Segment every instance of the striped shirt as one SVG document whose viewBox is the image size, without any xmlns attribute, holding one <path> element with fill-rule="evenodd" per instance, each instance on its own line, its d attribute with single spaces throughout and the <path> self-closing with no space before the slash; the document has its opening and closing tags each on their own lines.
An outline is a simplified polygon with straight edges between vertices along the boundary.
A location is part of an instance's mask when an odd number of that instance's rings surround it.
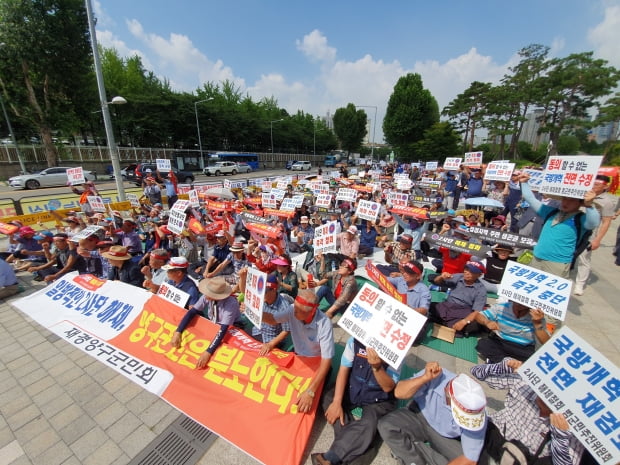
<svg viewBox="0 0 620 465">
<path fill-rule="evenodd" d="M 511 301 L 504 303 L 496 303 L 489 308 L 481 312 L 487 319 L 498 323 L 499 327 L 499 336 L 503 339 L 524 346 L 535 344 L 535 329 L 529 312 L 520 318 L 516 317 L 513 311 Z"/>
</svg>

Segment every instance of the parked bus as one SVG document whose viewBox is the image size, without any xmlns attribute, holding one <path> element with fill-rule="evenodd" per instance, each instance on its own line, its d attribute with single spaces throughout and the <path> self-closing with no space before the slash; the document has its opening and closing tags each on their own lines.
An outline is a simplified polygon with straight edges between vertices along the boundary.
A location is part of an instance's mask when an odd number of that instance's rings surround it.
<svg viewBox="0 0 620 465">
<path fill-rule="evenodd" d="M 210 155 L 209 160 L 209 164 L 213 163 L 217 161 L 228 161 L 245 163 L 249 165 L 252 169 L 254 171 L 259 169 L 259 158 L 257 154 L 253 153 L 245 153 L 223 152 L 218 152 Z"/>
</svg>

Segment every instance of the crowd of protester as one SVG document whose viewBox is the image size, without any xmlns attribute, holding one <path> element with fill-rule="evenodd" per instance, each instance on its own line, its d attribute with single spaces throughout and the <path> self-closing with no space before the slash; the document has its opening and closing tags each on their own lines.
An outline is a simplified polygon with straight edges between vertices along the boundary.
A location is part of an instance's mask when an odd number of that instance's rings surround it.
<svg viewBox="0 0 620 465">
<path fill-rule="evenodd" d="M 552 411 L 514 374 L 561 322 L 546 317 L 540 309 L 496 297 L 508 260 L 518 260 L 561 277 L 568 277 L 582 233 L 591 231 L 590 244 L 577 258 L 576 295 L 584 295 L 594 253 L 618 212 L 616 197 L 608 193 L 610 178 L 598 175 L 593 190 L 582 199 L 541 197 L 528 186 L 528 173 L 516 170 L 508 181 L 484 181 L 484 169 L 439 170 L 425 173 L 405 165 L 387 165 L 374 170 L 367 166 L 362 177 L 327 179 L 334 200 L 339 187 L 359 188 L 356 201 L 334 201 L 328 207 L 318 208 L 307 181 L 291 181 L 284 197 L 305 196 L 301 208 L 263 219 L 275 232 L 265 236 L 249 225 L 264 214 L 252 188 L 231 190 L 235 197 L 226 208 L 211 209 L 207 190 L 200 207 L 186 207 L 187 217 L 198 219 L 198 226 L 187 225 L 179 235 L 170 231 L 167 218 L 177 199 L 177 180 L 154 173 L 145 178 L 142 204 L 127 211 L 94 212 L 86 199 L 97 191 L 90 183 L 72 190 L 79 195 L 82 211 L 56 215 L 56 228 L 26 226 L 16 220 L 9 224 L 15 228 L 0 262 L 0 299 L 19 292 L 16 273 L 30 273 L 33 280 L 51 283 L 71 272 L 118 280 L 156 294 L 163 283 L 187 292 L 186 313 L 170 344 L 179 348 L 184 342 L 184 331 L 194 318 L 204 317 L 219 325 L 219 331 L 196 365 L 204 369 L 232 326 L 248 327 L 243 315 L 247 270 L 251 266 L 268 274 L 262 328 L 249 328 L 249 333 L 262 343 L 261 356 L 277 348 L 294 350 L 298 355 L 320 357 L 322 362 L 309 387 L 296 399 L 300 412 L 308 412 L 329 373 L 334 352 L 332 319 L 343 313 L 358 294 L 361 263 L 371 257 L 412 310 L 454 330 L 457 336 L 479 336 L 477 348 L 482 363 L 472 369 L 471 375 L 451 373 L 432 360 L 411 379 L 400 379 L 400 371 L 388 366 L 375 351 L 353 338 L 347 342 L 334 387 L 325 389 L 321 399 L 327 421 L 334 426 L 335 440 L 327 452 L 312 454 L 313 464 L 348 463 L 369 453 L 380 434 L 400 463 L 487 463 L 490 457 L 499 461 L 504 442 L 517 441 L 538 463 L 579 464 L 584 449 L 569 431 L 563 416 Z M 535 229 L 537 242 L 532 251 L 479 238 L 470 229 L 475 226 L 530 236 Z M 314 250 L 315 228 L 331 221 L 338 227 L 336 252 L 322 253 Z M 511 391 L 503 410 L 486 416 L 486 397 L 478 381 Z M 488 247 L 482 256 L 428 243 L 431 233 Z M 410 193 L 408 206 L 418 207 L 414 217 L 391 212 L 390 193 Z M 376 201 L 380 208 L 375 221 L 358 218 L 357 205 L 360 200 Z M 482 196 L 496 201 L 501 207 L 472 208 L 467 201 Z M 398 189 L 395 177 L 412 181 L 411 189 Z M 406 408 L 397 408 L 397 399 L 412 399 Z M 432 298 L 431 290 L 444 296 L 438 302 Z M 167 194 L 168 209 L 163 208 L 163 192 Z M 293 261 L 301 253 L 306 259 Z"/>
</svg>

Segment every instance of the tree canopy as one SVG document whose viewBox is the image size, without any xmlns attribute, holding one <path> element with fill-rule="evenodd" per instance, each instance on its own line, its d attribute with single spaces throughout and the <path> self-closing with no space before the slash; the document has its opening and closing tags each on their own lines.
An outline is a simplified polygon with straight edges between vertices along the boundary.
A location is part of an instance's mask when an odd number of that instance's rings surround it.
<svg viewBox="0 0 620 465">
<path fill-rule="evenodd" d="M 361 147 L 363 139 L 367 132 L 366 126 L 367 118 L 366 112 L 361 109 L 359 111 L 353 103 L 349 103 L 346 107 L 337 109 L 334 114 L 333 119 L 334 127 L 334 131 L 340 143 L 341 148 L 349 152 L 356 151 Z"/>
</svg>

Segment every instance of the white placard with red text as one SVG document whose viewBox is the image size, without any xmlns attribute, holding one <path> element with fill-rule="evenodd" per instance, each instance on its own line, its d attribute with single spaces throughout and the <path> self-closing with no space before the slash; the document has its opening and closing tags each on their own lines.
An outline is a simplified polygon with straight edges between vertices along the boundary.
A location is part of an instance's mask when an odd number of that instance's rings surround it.
<svg viewBox="0 0 620 465">
<path fill-rule="evenodd" d="M 245 315 L 257 328 L 261 328 L 264 298 L 267 282 L 267 274 L 255 268 L 248 268 L 244 301 L 245 305 Z"/>
<path fill-rule="evenodd" d="M 166 172 L 171 171 L 171 161 L 167 159 L 156 159 L 157 170 L 161 172 Z"/>
<path fill-rule="evenodd" d="M 380 209 L 380 203 L 364 200 L 359 200 L 356 210 L 356 215 L 358 218 L 368 220 L 373 222 L 377 219 Z"/>
<path fill-rule="evenodd" d="M 320 194 L 316 196 L 315 206 L 325 208 L 329 208 L 331 204 L 332 195 L 330 194 Z"/>
<path fill-rule="evenodd" d="M 261 196 L 262 200 L 262 207 L 265 208 L 277 208 L 277 201 L 275 195 L 271 193 L 267 193 L 263 192 Z"/>
<path fill-rule="evenodd" d="M 543 174 L 543 178 L 539 188 L 540 193 L 583 199 L 586 192 L 592 189 L 597 173 L 603 158 L 602 156 L 587 156 L 554 156 L 550 157 Z"/>
<path fill-rule="evenodd" d="M 107 210 L 105 204 L 100 196 L 88 196 L 87 198 L 90 206 L 94 212 L 101 212 L 105 213 Z"/>
<path fill-rule="evenodd" d="M 338 222 L 331 221 L 314 229 L 315 230 L 315 235 L 313 241 L 313 245 L 315 253 L 333 253 L 337 252 L 337 242 L 338 226 Z"/>
<path fill-rule="evenodd" d="M 353 189 L 345 188 L 340 188 L 337 193 L 336 200 L 341 200 L 350 202 L 354 202 L 357 198 L 357 191 Z"/>
<path fill-rule="evenodd" d="M 443 168 L 446 170 L 458 170 L 460 166 L 462 163 L 462 158 L 446 158 L 443 164 Z"/>
<path fill-rule="evenodd" d="M 188 192 L 189 200 L 189 202 L 191 206 L 197 208 L 200 206 L 200 202 L 197 190 L 193 189 Z"/>
<path fill-rule="evenodd" d="M 480 167 L 482 163 L 483 157 L 483 152 L 469 152 L 465 153 L 465 159 L 463 164 L 466 166 L 473 167 Z"/>
<path fill-rule="evenodd" d="M 189 299 L 190 295 L 184 291 L 168 284 L 164 281 L 160 286 L 157 293 L 159 296 L 177 306 L 184 308 L 186 304 Z"/>
<path fill-rule="evenodd" d="M 86 181 L 83 172 L 83 167 L 75 167 L 73 168 L 68 168 L 66 172 L 67 173 L 68 183 L 71 185 L 75 185 L 82 184 Z"/>
<path fill-rule="evenodd" d="M 363 344 L 376 350 L 381 359 L 395 369 L 401 365 L 416 337 L 425 324 L 427 318 L 392 297 L 370 285 L 366 282 L 338 322 L 343 329 Z"/>
<path fill-rule="evenodd" d="M 404 207 L 408 206 L 409 195 L 410 194 L 393 192 L 388 194 L 388 204 L 392 205 L 393 206 L 400 206 Z"/>
<path fill-rule="evenodd" d="M 139 199 L 137 195 L 132 193 L 128 193 L 127 192 L 126 197 L 132 207 L 140 207 Z"/>
<path fill-rule="evenodd" d="M 514 163 L 504 162 L 490 162 L 487 166 L 484 177 L 485 180 L 494 181 L 502 181 L 506 182 L 510 181 L 512 172 L 513 172 L 515 165 Z"/>
<path fill-rule="evenodd" d="M 430 171 L 436 171 L 438 168 L 438 162 L 436 161 L 430 161 L 425 163 L 425 170 Z"/>
<path fill-rule="evenodd" d="M 167 226 L 170 231 L 175 234 L 182 234 L 184 227 L 186 218 L 186 214 L 181 211 L 177 210 L 170 210 L 169 214 L 169 218 Z"/>
<path fill-rule="evenodd" d="M 171 209 L 171 211 L 178 211 L 182 213 L 184 213 L 189 206 L 190 208 L 190 200 L 180 199 L 178 199 L 173 205 Z"/>
</svg>

